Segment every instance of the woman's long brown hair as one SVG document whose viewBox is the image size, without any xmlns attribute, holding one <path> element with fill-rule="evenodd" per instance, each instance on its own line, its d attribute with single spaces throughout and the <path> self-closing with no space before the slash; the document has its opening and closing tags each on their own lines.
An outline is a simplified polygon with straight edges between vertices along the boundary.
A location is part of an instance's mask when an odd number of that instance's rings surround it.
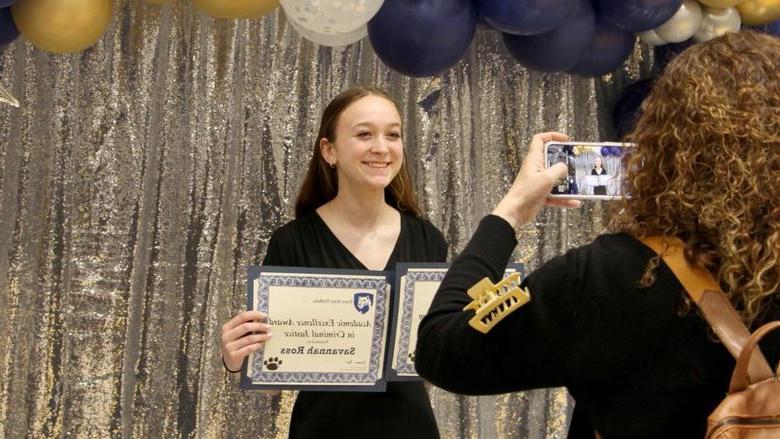
<svg viewBox="0 0 780 439">
<path fill-rule="evenodd" d="M 336 169 L 330 167 L 323 157 L 320 148 L 320 143 L 323 138 L 335 142 L 336 128 L 339 117 L 352 103 L 364 97 L 372 95 L 379 96 L 393 103 L 400 114 L 399 106 L 387 93 L 380 89 L 373 87 L 355 87 L 343 91 L 330 102 L 323 113 L 318 135 L 314 143 L 307 173 L 298 195 L 295 206 L 295 214 L 296 218 L 304 216 L 333 199 L 338 191 L 338 183 Z M 385 202 L 401 211 L 419 216 L 420 212 L 407 168 L 405 157 L 400 170 L 385 190 Z"/>
<path fill-rule="evenodd" d="M 717 279 L 747 324 L 761 315 L 762 304 L 769 298 L 780 296 L 780 73 L 780 38 L 743 30 L 689 48 L 669 64 L 643 105 L 644 111 L 629 139 L 639 145 L 626 164 L 626 188 L 632 197 L 623 201 L 613 226 L 638 237 L 653 235 L 677 236 L 686 243 L 686 256 L 690 262 L 706 267 Z M 654 282 L 654 269 L 660 262 L 654 257 L 642 281 L 643 286 Z"/>
</svg>

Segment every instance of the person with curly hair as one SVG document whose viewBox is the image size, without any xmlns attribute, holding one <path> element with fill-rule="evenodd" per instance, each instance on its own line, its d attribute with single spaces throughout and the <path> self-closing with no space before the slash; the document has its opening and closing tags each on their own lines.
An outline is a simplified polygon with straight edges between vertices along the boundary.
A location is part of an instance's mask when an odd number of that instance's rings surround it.
<svg viewBox="0 0 780 439">
<path fill-rule="evenodd" d="M 484 335 L 467 323 L 474 313 L 461 311 L 472 300 L 465 292 L 485 276 L 497 283 L 517 243 L 516 229 L 531 222 L 543 205 L 552 203 L 547 195 L 555 182 L 566 174 L 563 165 L 544 169 L 542 147 L 544 140 L 561 140 L 557 133 L 534 137 L 516 181 L 492 213 L 484 218 L 466 248 L 453 263 L 419 329 L 415 366 L 420 375 L 446 390 L 464 394 L 493 394 L 537 388 L 565 386 L 576 401 L 569 437 L 594 437 L 594 429 L 604 438 L 704 437 L 707 417 L 725 396 L 735 361 L 715 336 L 668 266 L 638 239 L 659 235 L 676 237 L 684 242 L 687 261 L 707 269 L 715 277 L 747 326 L 753 329 L 780 316 L 780 38 L 752 32 L 731 33 L 687 49 L 668 65 L 644 104 L 644 111 L 629 139 L 638 145 L 625 166 L 625 191 L 633 196 L 616 205 L 612 232 L 546 262 L 523 281 L 532 300 L 505 317 Z M 776 332 L 762 340 L 761 348 L 772 365 L 780 358 L 780 338 Z"/>
</svg>

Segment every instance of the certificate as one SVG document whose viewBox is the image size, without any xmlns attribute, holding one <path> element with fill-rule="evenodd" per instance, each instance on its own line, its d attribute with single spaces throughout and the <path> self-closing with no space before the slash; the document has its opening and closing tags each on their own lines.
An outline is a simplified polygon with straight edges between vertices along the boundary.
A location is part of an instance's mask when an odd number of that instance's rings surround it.
<svg viewBox="0 0 780 439">
<path fill-rule="evenodd" d="M 394 294 L 394 312 L 395 316 L 391 339 L 392 352 L 388 355 L 387 374 L 387 381 L 406 381 L 421 380 L 414 369 L 415 349 L 419 324 L 428 311 L 435 295 L 450 265 L 441 263 L 411 264 L 402 263 L 397 265 L 396 272 L 396 294 Z M 524 269 L 523 264 L 510 264 L 505 273 L 505 277 L 515 272 L 519 272 L 523 277 Z"/>
<path fill-rule="evenodd" d="M 259 266 L 249 266 L 248 271 L 248 308 L 266 313 L 273 337 L 265 343 L 263 349 L 249 355 L 242 372 L 241 389 L 286 389 L 336 391 L 384 391 L 386 384 L 383 378 L 383 370 L 392 275 L 387 272 Z"/>
</svg>

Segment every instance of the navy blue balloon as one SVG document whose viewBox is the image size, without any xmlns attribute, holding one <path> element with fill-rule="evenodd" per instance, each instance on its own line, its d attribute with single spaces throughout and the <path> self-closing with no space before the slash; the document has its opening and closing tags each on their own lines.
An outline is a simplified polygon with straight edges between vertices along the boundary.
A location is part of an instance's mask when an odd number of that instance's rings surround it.
<svg viewBox="0 0 780 439">
<path fill-rule="evenodd" d="M 0 0 L 0 8 L 5 8 L 10 6 L 17 2 L 19 0 Z"/>
<path fill-rule="evenodd" d="M 776 20 L 767 24 L 755 27 L 756 30 L 780 37 L 780 20 Z"/>
<path fill-rule="evenodd" d="M 590 0 L 576 0 L 575 8 L 559 25 L 556 29 L 542 34 L 530 36 L 523 36 L 507 34 L 503 35 L 504 43 L 511 55 L 522 65 L 530 69 L 547 72 L 561 72 L 573 67 L 579 62 L 585 49 L 589 46 L 595 30 L 595 16 Z"/>
<path fill-rule="evenodd" d="M 654 47 L 654 54 L 656 63 L 660 68 L 664 68 L 668 63 L 686 49 L 696 44 L 696 40 L 691 39 L 678 43 L 674 43 L 657 46 Z"/>
<path fill-rule="evenodd" d="M 641 104 L 650 93 L 655 80 L 654 78 L 648 78 L 633 83 L 624 89 L 613 109 L 612 115 L 616 133 L 618 138 L 622 138 L 633 130 L 641 114 Z"/>
<path fill-rule="evenodd" d="M 619 67 L 632 52 L 636 38 L 634 34 L 615 27 L 597 18 L 594 36 L 589 45 L 585 50 L 580 61 L 572 68 L 566 71 L 582 76 L 601 76 Z"/>
<path fill-rule="evenodd" d="M 477 22 L 477 12 L 471 0 L 385 0 L 379 11 L 368 23 L 368 36 L 375 53 L 390 68 L 407 76 L 422 77 L 432 76 L 448 69 L 457 63 L 463 56 L 471 43 Z"/>
<path fill-rule="evenodd" d="M 15 40 L 19 36 L 19 32 L 14 23 L 12 17 L 10 8 L 2 8 L 0 11 L 0 46 L 5 45 Z"/>
<path fill-rule="evenodd" d="M 656 28 L 672 17 L 679 9 L 683 0 L 596 0 L 594 4 L 599 15 L 616 26 L 622 29 L 634 32 L 644 31 Z"/>
<path fill-rule="evenodd" d="M 575 0 L 474 0 L 480 15 L 493 27 L 505 33 L 520 35 L 535 35 L 551 31 L 560 25 L 562 21 L 571 11 L 575 4 Z"/>
<path fill-rule="evenodd" d="M 610 148 L 606 146 L 605 146 L 600 149 L 601 156 L 608 156 L 610 153 Z"/>
</svg>

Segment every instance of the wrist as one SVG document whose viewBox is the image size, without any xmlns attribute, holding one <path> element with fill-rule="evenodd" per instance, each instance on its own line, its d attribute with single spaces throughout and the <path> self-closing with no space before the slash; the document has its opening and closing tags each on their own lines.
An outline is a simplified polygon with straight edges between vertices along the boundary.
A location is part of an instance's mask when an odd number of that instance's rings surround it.
<svg viewBox="0 0 780 439">
<path fill-rule="evenodd" d="M 515 197 L 510 197 L 509 194 L 494 208 L 492 214 L 500 217 L 506 221 L 512 228 L 516 230 L 526 224 L 527 220 L 520 214 L 523 210 L 522 202 Z"/>
<path fill-rule="evenodd" d="M 230 373 L 237 373 L 241 372 L 241 365 L 240 365 L 234 370 L 231 369 L 226 363 L 224 355 L 221 355 L 221 358 L 223 366 L 226 371 Z"/>
</svg>

